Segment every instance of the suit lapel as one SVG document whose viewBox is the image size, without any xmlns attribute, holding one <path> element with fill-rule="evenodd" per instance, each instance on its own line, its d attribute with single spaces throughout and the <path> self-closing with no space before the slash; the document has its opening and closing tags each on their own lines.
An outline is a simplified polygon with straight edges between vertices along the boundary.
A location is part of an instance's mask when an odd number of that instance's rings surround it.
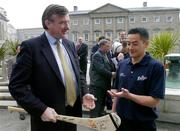
<svg viewBox="0 0 180 131">
<path fill-rule="evenodd" d="M 41 43 L 42 48 L 42 52 L 45 57 L 46 58 L 48 63 L 52 69 L 53 71 L 59 79 L 62 83 L 63 82 L 61 77 L 58 65 L 52 50 L 48 41 L 45 35 L 45 32 L 42 36 L 42 45 Z"/>
</svg>

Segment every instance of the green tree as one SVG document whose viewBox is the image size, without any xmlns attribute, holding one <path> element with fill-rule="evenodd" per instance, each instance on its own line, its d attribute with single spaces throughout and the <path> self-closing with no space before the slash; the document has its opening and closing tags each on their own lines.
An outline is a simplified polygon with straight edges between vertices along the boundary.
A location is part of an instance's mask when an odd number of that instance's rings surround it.
<svg viewBox="0 0 180 131">
<path fill-rule="evenodd" d="M 6 53 L 7 48 L 6 50 L 6 44 L 4 42 L 0 47 L 0 61 L 4 60 Z"/>
<path fill-rule="evenodd" d="M 4 43 L 6 43 L 7 51 L 8 54 L 13 56 L 16 55 L 16 49 L 19 44 L 20 44 L 19 40 L 11 41 L 13 40 L 8 40 Z"/>
<path fill-rule="evenodd" d="M 163 63 L 164 63 L 164 56 L 172 51 L 176 45 L 176 43 L 178 39 L 178 35 L 170 32 L 162 32 L 160 33 L 159 33 L 153 36 L 152 40 L 150 41 L 150 45 L 148 49 L 148 50 L 153 57 L 157 59 Z"/>
</svg>

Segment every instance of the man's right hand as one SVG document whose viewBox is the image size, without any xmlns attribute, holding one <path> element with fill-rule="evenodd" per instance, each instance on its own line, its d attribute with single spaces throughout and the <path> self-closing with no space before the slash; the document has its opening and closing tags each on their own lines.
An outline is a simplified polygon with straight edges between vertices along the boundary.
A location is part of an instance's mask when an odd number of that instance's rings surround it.
<svg viewBox="0 0 180 131">
<path fill-rule="evenodd" d="M 57 123 L 55 122 L 57 121 L 56 116 L 58 115 L 55 110 L 49 107 L 48 106 L 41 116 L 42 121 L 49 122 Z"/>
</svg>

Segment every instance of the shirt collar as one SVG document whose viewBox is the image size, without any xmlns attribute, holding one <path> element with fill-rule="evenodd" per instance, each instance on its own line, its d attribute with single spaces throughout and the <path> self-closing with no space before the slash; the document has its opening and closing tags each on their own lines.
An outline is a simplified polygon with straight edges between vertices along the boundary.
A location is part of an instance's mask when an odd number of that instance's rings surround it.
<svg viewBox="0 0 180 131">
<path fill-rule="evenodd" d="M 143 65 L 147 65 L 148 63 L 151 58 L 150 54 L 147 52 L 146 53 L 142 60 L 138 63 L 136 64 Z M 133 66 L 131 58 L 128 58 L 127 60 L 127 64 L 132 64 Z"/>
<path fill-rule="evenodd" d="M 56 44 L 57 39 L 55 38 L 46 31 L 45 30 L 45 34 L 50 44 L 52 45 Z"/>
</svg>

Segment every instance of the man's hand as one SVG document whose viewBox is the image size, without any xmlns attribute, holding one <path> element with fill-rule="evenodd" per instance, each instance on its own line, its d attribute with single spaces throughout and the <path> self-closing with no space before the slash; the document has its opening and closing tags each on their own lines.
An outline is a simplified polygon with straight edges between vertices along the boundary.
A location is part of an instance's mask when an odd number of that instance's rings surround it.
<svg viewBox="0 0 180 131">
<path fill-rule="evenodd" d="M 83 105 L 85 108 L 90 109 L 90 110 L 95 108 L 95 101 L 98 100 L 94 97 L 95 96 L 91 94 L 87 94 L 83 96 Z"/>
<path fill-rule="evenodd" d="M 112 91 L 108 90 L 108 92 L 112 97 L 121 97 L 128 98 L 129 96 L 129 91 L 127 89 L 121 88 L 121 90 L 122 91 L 118 92 L 111 90 Z"/>
<path fill-rule="evenodd" d="M 56 118 L 57 114 L 54 109 L 53 109 L 49 107 L 47 107 L 47 108 L 43 113 L 41 116 L 42 121 L 49 122 L 51 122 L 56 123 L 57 119 Z"/>
</svg>

